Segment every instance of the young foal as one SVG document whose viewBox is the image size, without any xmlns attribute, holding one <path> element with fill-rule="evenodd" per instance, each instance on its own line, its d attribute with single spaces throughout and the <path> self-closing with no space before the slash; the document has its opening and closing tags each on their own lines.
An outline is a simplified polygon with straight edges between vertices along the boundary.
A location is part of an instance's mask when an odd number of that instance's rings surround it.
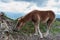
<svg viewBox="0 0 60 40">
<path fill-rule="evenodd" d="M 16 27 L 18 30 L 23 26 L 24 26 L 25 23 L 29 21 L 32 21 L 34 23 L 35 31 L 35 35 L 39 33 L 41 37 L 42 39 L 43 37 L 43 36 L 41 32 L 39 28 L 39 24 L 40 22 L 43 23 L 47 23 L 47 31 L 45 35 L 44 36 L 47 36 L 49 34 L 49 30 L 51 25 L 54 21 L 55 20 L 55 16 L 54 12 L 49 10 L 50 11 L 41 11 L 35 10 L 29 13 L 25 16 L 22 18 L 18 19 L 18 22 Z"/>
</svg>

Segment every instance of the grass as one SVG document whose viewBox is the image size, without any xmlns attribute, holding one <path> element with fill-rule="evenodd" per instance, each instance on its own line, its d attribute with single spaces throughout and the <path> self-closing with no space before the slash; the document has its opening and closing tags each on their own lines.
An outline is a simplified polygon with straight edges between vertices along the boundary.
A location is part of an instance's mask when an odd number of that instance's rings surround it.
<svg viewBox="0 0 60 40">
<path fill-rule="evenodd" d="M 56 33 L 60 33 L 60 21 L 55 21 L 53 25 L 52 26 L 51 31 L 50 29 L 51 33 L 56 34 Z"/>
<path fill-rule="evenodd" d="M 54 26 L 60 26 L 60 21 L 55 21 L 54 24 Z"/>
<path fill-rule="evenodd" d="M 30 21 L 31 22 L 27 22 L 26 25 L 25 25 L 21 28 L 20 33 L 22 32 L 28 34 L 36 32 L 34 30 L 34 26 L 32 22 Z M 54 34 L 59 33 L 60 33 L 60 28 L 56 27 L 59 26 L 60 26 L 60 21 L 55 21 L 51 28 L 50 32 Z M 46 25 L 41 23 L 40 24 L 40 28 L 42 32 L 46 32 Z"/>
<path fill-rule="evenodd" d="M 29 22 L 27 22 L 25 26 L 22 27 L 20 31 L 24 31 L 23 32 L 28 34 L 33 33 L 34 33 L 34 26 L 31 21 Z"/>
</svg>

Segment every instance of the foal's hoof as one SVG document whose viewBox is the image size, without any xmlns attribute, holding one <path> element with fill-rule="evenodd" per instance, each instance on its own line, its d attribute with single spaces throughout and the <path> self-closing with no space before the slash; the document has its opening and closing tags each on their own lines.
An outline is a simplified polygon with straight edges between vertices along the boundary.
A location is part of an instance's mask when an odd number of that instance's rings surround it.
<svg viewBox="0 0 60 40">
<path fill-rule="evenodd" d="M 41 38 L 40 36 L 39 40 L 43 40 L 45 38 Z"/>
<path fill-rule="evenodd" d="M 48 35 L 44 35 L 44 38 L 48 37 Z"/>
<path fill-rule="evenodd" d="M 39 34 L 35 34 L 33 35 L 37 35 Z"/>
<path fill-rule="evenodd" d="M 40 37 L 40 39 L 43 39 L 43 37 Z"/>
</svg>

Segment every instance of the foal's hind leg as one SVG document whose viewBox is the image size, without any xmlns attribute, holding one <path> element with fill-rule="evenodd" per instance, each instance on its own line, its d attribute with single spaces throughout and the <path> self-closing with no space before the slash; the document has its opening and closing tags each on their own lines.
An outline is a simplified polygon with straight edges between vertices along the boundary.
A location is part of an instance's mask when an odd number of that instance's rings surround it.
<svg viewBox="0 0 60 40">
<path fill-rule="evenodd" d="M 49 31 L 51 27 L 51 26 L 55 19 L 49 19 L 47 22 L 47 30 L 45 35 L 43 36 L 46 37 L 47 37 L 49 33 Z"/>
<path fill-rule="evenodd" d="M 47 29 L 47 30 L 45 34 L 44 33 L 44 37 L 47 37 L 49 33 L 49 29 L 50 29 L 47 25 L 46 23 Z"/>
</svg>

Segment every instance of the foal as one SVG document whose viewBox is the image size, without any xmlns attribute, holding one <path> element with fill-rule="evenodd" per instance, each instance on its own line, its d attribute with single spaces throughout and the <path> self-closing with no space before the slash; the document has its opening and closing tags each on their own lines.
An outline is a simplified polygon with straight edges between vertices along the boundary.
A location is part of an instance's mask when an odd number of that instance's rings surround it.
<svg viewBox="0 0 60 40">
<path fill-rule="evenodd" d="M 35 34 L 36 36 L 39 32 L 41 38 L 43 38 L 43 35 L 40 30 L 39 28 L 39 24 L 40 22 L 43 23 L 47 23 L 47 30 L 45 35 L 44 36 L 47 36 L 49 33 L 49 31 L 51 27 L 50 27 L 52 23 L 53 23 L 55 19 L 55 15 L 53 11 L 47 10 L 49 11 L 45 11 L 33 10 L 33 11 L 29 13 L 25 16 L 22 18 L 18 19 L 18 24 L 17 22 L 16 29 L 18 30 L 23 26 L 24 26 L 26 22 L 31 21 L 34 23 L 35 30 Z"/>
</svg>

